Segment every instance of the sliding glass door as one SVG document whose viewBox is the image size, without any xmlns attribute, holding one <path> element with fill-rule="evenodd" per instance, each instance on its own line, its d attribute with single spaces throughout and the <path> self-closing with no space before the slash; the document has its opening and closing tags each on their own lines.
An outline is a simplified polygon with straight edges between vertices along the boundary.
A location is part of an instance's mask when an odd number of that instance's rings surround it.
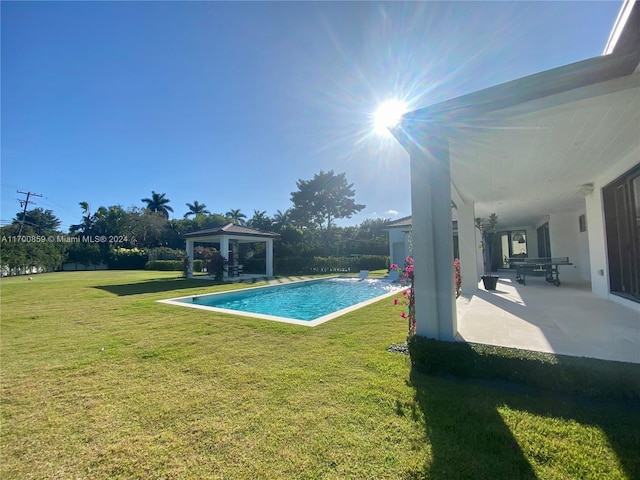
<svg viewBox="0 0 640 480">
<path fill-rule="evenodd" d="M 607 252 L 609 264 L 610 291 L 615 294 L 638 301 L 640 301 L 640 164 L 603 189 L 603 196 L 607 245 Z"/>
</svg>

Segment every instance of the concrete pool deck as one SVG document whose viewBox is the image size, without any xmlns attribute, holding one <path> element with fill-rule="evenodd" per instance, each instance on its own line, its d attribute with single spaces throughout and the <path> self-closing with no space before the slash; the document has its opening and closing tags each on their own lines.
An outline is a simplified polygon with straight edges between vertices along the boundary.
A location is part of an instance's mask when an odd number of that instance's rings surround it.
<svg viewBox="0 0 640 480">
<path fill-rule="evenodd" d="M 636 363 L 640 363 L 640 315 L 632 308 L 592 295 L 588 284 L 565 282 L 558 288 L 541 278 L 531 278 L 524 287 L 515 281 L 515 272 L 500 272 L 497 290 L 491 293 L 480 287 L 470 295 L 463 295 L 457 300 L 458 320 L 458 340 L 575 356 Z"/>
</svg>

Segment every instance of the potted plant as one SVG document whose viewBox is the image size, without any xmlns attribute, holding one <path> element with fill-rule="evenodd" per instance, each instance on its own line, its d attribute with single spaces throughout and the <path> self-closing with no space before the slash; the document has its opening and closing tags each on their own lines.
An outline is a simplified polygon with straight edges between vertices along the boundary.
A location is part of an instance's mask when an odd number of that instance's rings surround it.
<svg viewBox="0 0 640 480">
<path fill-rule="evenodd" d="M 475 218 L 475 225 L 480 231 L 482 239 L 481 246 L 483 252 L 484 274 L 481 278 L 486 290 L 495 290 L 499 276 L 492 274 L 492 267 L 494 260 L 496 246 L 498 217 L 496 213 L 492 213 L 486 218 Z"/>
</svg>

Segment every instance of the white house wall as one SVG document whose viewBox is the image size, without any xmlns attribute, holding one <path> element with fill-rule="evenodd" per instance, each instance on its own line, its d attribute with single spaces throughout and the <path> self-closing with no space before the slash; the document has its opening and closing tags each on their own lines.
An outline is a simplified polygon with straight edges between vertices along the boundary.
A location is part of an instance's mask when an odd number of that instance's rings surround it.
<svg viewBox="0 0 640 480">
<path fill-rule="evenodd" d="M 578 250 L 579 254 L 578 257 L 579 261 L 578 266 L 578 271 L 580 280 L 590 283 L 591 277 L 590 258 L 589 249 L 588 232 L 580 232 L 578 227 Z M 586 216 L 586 209 L 583 209 L 577 212 L 578 217 L 584 215 Z M 579 225 L 579 221 L 577 218 L 576 220 Z"/>
<path fill-rule="evenodd" d="M 407 227 L 406 226 L 401 228 L 390 228 L 388 231 L 389 235 L 390 257 L 390 262 L 391 264 L 395 263 L 404 268 L 405 261 L 407 256 L 412 255 L 409 246 Z M 397 246 L 394 250 L 394 245 L 398 244 L 403 245 L 403 253 L 397 253 Z"/>
<path fill-rule="evenodd" d="M 579 227 L 578 212 L 564 212 L 550 214 L 549 229 L 550 244 L 552 257 L 568 257 L 570 262 L 574 265 L 559 267 L 560 281 L 583 282 L 580 273 L 580 267 L 582 260 L 580 257 L 579 236 Z"/>
</svg>

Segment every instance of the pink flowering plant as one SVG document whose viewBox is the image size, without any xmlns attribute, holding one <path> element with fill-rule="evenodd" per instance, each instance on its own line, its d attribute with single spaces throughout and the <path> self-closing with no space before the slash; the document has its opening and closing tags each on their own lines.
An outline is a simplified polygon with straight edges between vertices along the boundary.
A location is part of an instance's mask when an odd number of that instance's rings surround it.
<svg viewBox="0 0 640 480">
<path fill-rule="evenodd" d="M 399 272 L 400 276 L 400 283 L 408 285 L 407 289 L 403 290 L 401 299 L 397 298 L 394 299 L 394 305 L 401 304 L 404 308 L 400 315 L 404 319 L 408 322 L 408 337 L 414 336 L 416 331 L 415 314 L 415 302 L 414 279 L 414 263 L 412 257 L 407 257 L 405 261 L 405 265 L 404 269 L 400 268 L 397 264 L 392 264 L 389 269 L 391 271 L 395 270 Z M 457 299 L 460 296 L 462 284 L 460 270 L 460 261 L 457 257 L 454 261 L 455 294 Z"/>
<path fill-rule="evenodd" d="M 397 298 L 394 299 L 394 305 L 401 304 L 404 308 L 400 315 L 400 316 L 408 322 L 408 335 L 409 337 L 415 334 L 415 307 L 414 284 L 414 266 L 412 257 L 407 257 L 405 261 L 405 265 L 404 269 L 400 268 L 397 264 L 392 264 L 390 267 L 390 271 L 395 270 L 399 272 L 400 278 L 400 283 L 408 286 L 409 287 L 403 290 L 401 299 Z"/>
<path fill-rule="evenodd" d="M 460 262 L 459 258 L 455 258 L 454 261 L 454 271 L 455 291 L 455 295 L 457 299 L 460 295 L 461 293 L 462 283 L 460 269 Z"/>
</svg>

